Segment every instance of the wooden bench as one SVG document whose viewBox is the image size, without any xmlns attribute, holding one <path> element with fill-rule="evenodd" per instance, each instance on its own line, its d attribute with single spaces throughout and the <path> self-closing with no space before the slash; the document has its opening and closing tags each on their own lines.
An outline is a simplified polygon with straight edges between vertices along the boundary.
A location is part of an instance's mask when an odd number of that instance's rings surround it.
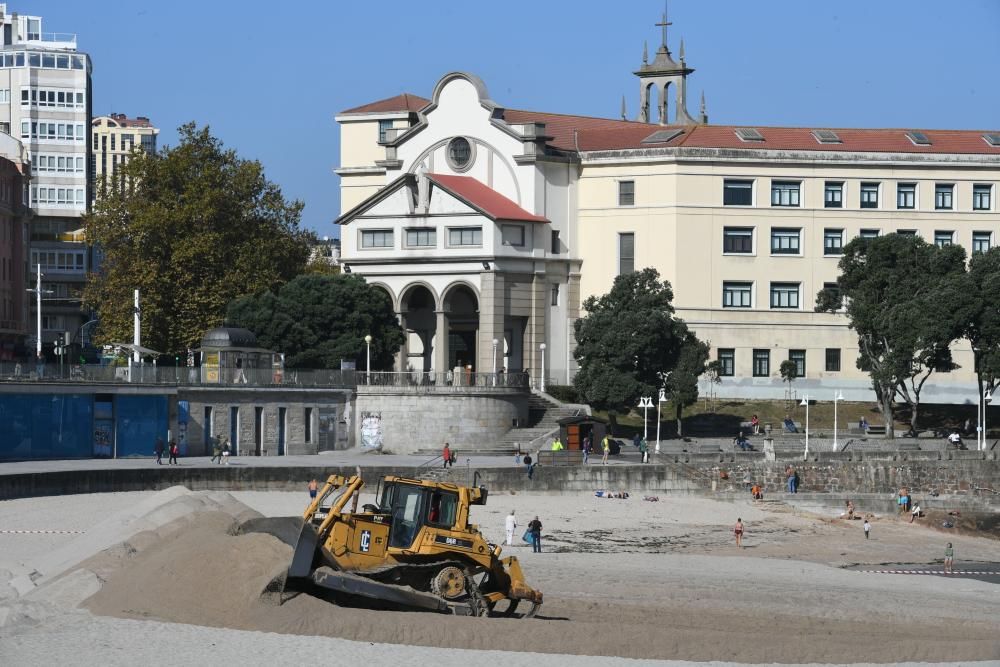
<svg viewBox="0 0 1000 667">
<path fill-rule="evenodd" d="M 583 452 L 580 450 L 543 451 L 538 452 L 538 464 L 544 466 L 548 465 L 555 466 L 581 465 L 583 462 Z"/>
</svg>

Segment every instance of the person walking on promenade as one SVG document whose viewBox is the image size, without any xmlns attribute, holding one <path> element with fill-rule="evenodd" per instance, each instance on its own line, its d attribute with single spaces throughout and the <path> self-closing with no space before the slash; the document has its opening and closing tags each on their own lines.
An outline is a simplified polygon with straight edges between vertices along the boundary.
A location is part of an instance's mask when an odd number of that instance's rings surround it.
<svg viewBox="0 0 1000 667">
<path fill-rule="evenodd" d="M 453 467 L 452 454 L 449 443 L 447 441 L 444 445 L 442 452 L 443 466 L 444 468 L 448 468 L 451 463 Z"/>
<path fill-rule="evenodd" d="M 156 456 L 156 462 L 158 465 L 162 465 L 162 456 L 164 452 L 165 447 L 162 438 L 157 438 L 154 448 L 154 452 Z"/>
<path fill-rule="evenodd" d="M 537 515 L 528 525 L 528 531 L 530 532 L 532 539 L 533 552 L 538 553 L 542 552 L 541 545 L 541 536 L 542 524 Z"/>
<path fill-rule="evenodd" d="M 867 517 L 864 520 L 863 527 L 866 540 L 869 539 L 870 535 L 871 525 Z"/>
<path fill-rule="evenodd" d="M 505 518 L 506 545 L 511 547 L 513 543 L 515 530 L 517 526 L 515 511 L 511 510 L 510 514 Z"/>
<path fill-rule="evenodd" d="M 168 451 L 169 455 L 168 464 L 172 465 L 174 464 L 178 464 L 177 457 L 179 453 L 179 445 L 175 441 L 171 441 L 168 447 Z"/>
<path fill-rule="evenodd" d="M 217 435 L 213 440 L 213 449 L 212 447 L 213 455 L 210 462 L 215 462 L 218 464 L 222 464 L 222 449 Z"/>
<path fill-rule="evenodd" d="M 948 542 L 945 550 L 944 567 L 944 573 L 953 573 L 953 565 L 954 551 L 952 543 Z"/>
<path fill-rule="evenodd" d="M 742 548 L 742 537 L 744 533 L 744 526 L 742 523 L 742 519 L 738 518 L 733 530 L 735 536 L 736 544 L 737 548 Z"/>
<path fill-rule="evenodd" d="M 222 455 L 223 459 L 225 465 L 229 465 L 229 459 L 231 451 L 231 445 L 226 438 L 223 443 L 222 451 Z"/>
<path fill-rule="evenodd" d="M 308 491 L 310 499 L 314 500 L 316 498 L 318 489 L 318 482 L 314 477 L 308 484 Z"/>
<path fill-rule="evenodd" d="M 648 444 L 645 438 L 641 438 L 639 442 L 639 449 L 641 461 L 643 463 L 648 463 Z"/>
<path fill-rule="evenodd" d="M 602 465 L 607 465 L 608 461 L 608 457 L 610 452 L 610 447 L 609 436 L 606 434 L 602 440 L 602 446 L 603 452 L 602 461 Z"/>
<path fill-rule="evenodd" d="M 582 444 L 583 458 L 583 463 L 588 465 L 589 461 L 589 457 L 592 445 L 592 439 L 589 433 L 584 439 Z"/>
</svg>

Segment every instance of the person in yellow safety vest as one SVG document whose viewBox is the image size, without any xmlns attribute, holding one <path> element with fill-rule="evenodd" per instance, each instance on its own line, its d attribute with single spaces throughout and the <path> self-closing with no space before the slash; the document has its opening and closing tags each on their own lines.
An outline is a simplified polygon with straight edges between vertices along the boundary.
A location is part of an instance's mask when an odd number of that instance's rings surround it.
<svg viewBox="0 0 1000 667">
<path fill-rule="evenodd" d="M 554 439 L 551 447 L 551 451 L 561 451 L 565 448 L 558 437 Z"/>
<path fill-rule="evenodd" d="M 602 460 L 602 464 L 606 465 L 608 461 L 608 457 L 610 452 L 610 447 L 609 438 L 606 434 L 602 441 L 603 455 Z"/>
</svg>

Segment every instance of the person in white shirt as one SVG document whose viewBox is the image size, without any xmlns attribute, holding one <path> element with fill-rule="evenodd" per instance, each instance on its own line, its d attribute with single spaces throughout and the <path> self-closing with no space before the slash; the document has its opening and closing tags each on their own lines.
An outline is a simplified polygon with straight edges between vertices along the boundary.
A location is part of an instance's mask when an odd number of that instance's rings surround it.
<svg viewBox="0 0 1000 667">
<path fill-rule="evenodd" d="M 513 545 L 514 534 L 517 524 L 514 510 L 513 509 L 506 518 L 505 524 L 506 534 L 506 544 L 509 546 Z"/>
</svg>

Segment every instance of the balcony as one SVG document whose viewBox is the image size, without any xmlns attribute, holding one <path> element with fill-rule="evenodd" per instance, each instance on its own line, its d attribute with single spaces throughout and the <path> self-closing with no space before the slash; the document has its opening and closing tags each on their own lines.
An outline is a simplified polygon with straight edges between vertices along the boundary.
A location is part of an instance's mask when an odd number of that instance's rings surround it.
<svg viewBox="0 0 1000 667">
<path fill-rule="evenodd" d="M 50 48 L 75 50 L 77 46 L 77 35 L 72 33 L 28 33 L 27 38 L 25 42 L 30 45 L 41 45 Z"/>
</svg>

